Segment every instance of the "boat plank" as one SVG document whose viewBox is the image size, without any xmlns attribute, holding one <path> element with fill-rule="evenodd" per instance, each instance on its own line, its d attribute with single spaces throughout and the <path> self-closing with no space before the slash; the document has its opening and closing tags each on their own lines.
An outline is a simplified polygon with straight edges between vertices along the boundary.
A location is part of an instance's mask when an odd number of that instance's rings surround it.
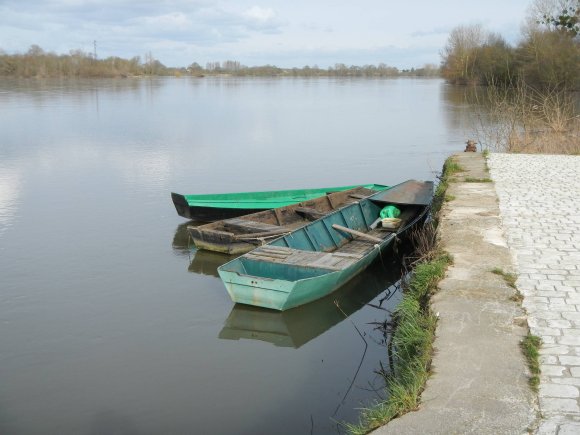
<svg viewBox="0 0 580 435">
<path fill-rule="evenodd" d="M 256 240 L 270 238 L 279 236 L 283 234 L 288 233 L 292 231 L 292 227 L 281 227 L 275 230 L 256 233 L 252 233 L 236 234 L 233 239 L 240 240 Z"/>
<path fill-rule="evenodd" d="M 328 213 L 324 213 L 320 212 L 315 209 L 306 207 L 296 207 L 295 212 L 311 220 L 316 220 L 322 218 Z"/>
<path fill-rule="evenodd" d="M 269 224 L 264 222 L 252 221 L 240 218 L 234 218 L 223 221 L 225 227 L 234 231 L 244 231 L 248 232 L 261 233 L 278 231 L 283 232 L 288 231 L 282 227 L 275 225 Z"/>
<path fill-rule="evenodd" d="M 208 236 L 221 237 L 232 238 L 234 237 L 234 233 L 223 231 L 211 229 L 205 230 L 199 230 L 198 227 L 189 227 L 187 228 L 191 231 L 189 232 L 192 233 L 198 236 Z"/>
<path fill-rule="evenodd" d="M 292 266 L 333 270 L 340 270 L 360 260 L 361 256 L 340 253 L 309 251 L 285 248 L 281 252 L 277 250 L 264 250 L 262 246 L 246 254 L 246 258 L 258 261 L 265 261 Z"/>
</svg>

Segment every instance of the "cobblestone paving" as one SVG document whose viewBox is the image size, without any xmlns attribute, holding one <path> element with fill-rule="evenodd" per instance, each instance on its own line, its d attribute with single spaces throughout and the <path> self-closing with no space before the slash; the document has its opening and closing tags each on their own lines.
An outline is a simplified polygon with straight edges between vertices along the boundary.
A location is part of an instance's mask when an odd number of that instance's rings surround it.
<svg viewBox="0 0 580 435">
<path fill-rule="evenodd" d="M 539 404 L 542 417 L 537 434 L 580 434 L 580 156 L 567 156 L 491 154 L 488 162 L 500 202 L 500 210 L 508 244 L 514 255 L 518 276 L 517 286 L 524 295 L 523 305 L 528 313 L 528 321 L 532 333 L 541 337 L 543 341 L 541 353 L 541 378 L 539 394 Z"/>
</svg>

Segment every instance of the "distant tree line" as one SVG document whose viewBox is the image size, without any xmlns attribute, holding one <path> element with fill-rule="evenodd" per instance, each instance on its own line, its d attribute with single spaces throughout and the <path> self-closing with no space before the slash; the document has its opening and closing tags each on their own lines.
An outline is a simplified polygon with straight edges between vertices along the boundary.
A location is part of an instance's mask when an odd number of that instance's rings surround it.
<svg viewBox="0 0 580 435">
<path fill-rule="evenodd" d="M 88 53 L 81 50 L 72 50 L 67 54 L 60 55 L 45 51 L 37 45 L 32 45 L 26 53 L 10 55 L 0 51 L 0 76 L 30 77 L 122 77 L 144 75 L 175 75 L 180 69 L 166 67 L 149 53 L 145 55 L 144 61 L 138 56 L 128 59 L 117 57 L 110 57 L 102 59 L 96 59 L 93 53 Z"/>
<path fill-rule="evenodd" d="M 193 75 L 210 75 L 223 74 L 235 76 L 289 76 L 312 77 L 382 77 L 411 76 L 439 76 L 439 69 L 436 65 L 428 64 L 420 68 L 404 70 L 389 66 L 383 63 L 376 65 L 368 65 L 360 66 L 338 63 L 333 66 L 326 68 L 321 68 L 316 65 L 311 66 L 307 65 L 300 68 L 281 68 L 273 65 L 255 66 L 250 67 L 242 65 L 237 61 L 228 60 L 223 62 L 208 62 L 204 68 L 195 62 L 188 66 L 187 71 Z"/>
<path fill-rule="evenodd" d="M 426 65 L 418 69 L 401 70 L 384 64 L 359 66 L 340 63 L 328 68 L 320 68 L 316 65 L 299 68 L 280 68 L 274 65 L 252 66 L 244 66 L 239 61 L 229 60 L 222 62 L 209 62 L 203 67 L 196 62 L 182 68 L 166 67 L 149 52 L 142 59 L 138 56 L 128 59 L 113 57 L 97 59 L 95 55 L 81 50 L 72 50 L 67 54 L 60 55 L 45 51 L 37 45 L 33 45 L 24 54 L 8 54 L 0 51 L 0 76 L 23 77 L 27 78 L 64 77 L 111 77 L 187 75 L 199 77 L 209 75 L 252 76 L 340 77 L 380 77 L 415 76 L 426 77 L 439 75 L 439 68 L 434 65 Z"/>
<path fill-rule="evenodd" d="M 442 54 L 442 74 L 449 82 L 457 84 L 514 85 L 519 79 L 532 86 L 555 88 L 580 89 L 580 0 L 536 0 L 532 7 L 536 14 L 525 27 L 521 40 L 516 46 L 510 46 L 501 35 L 487 32 L 479 25 L 459 26 L 452 30 Z"/>
</svg>

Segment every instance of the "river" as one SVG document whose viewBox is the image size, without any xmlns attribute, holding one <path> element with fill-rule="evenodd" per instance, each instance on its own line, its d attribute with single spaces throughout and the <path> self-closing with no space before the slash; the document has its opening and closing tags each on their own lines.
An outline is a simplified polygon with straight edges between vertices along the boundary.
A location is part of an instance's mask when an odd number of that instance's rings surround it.
<svg viewBox="0 0 580 435">
<path fill-rule="evenodd" d="M 171 204 L 170 192 L 197 193 L 283 189 L 368 183 L 395 184 L 410 178 L 434 180 L 448 154 L 462 150 L 470 129 L 461 92 L 438 79 L 243 79 L 210 77 L 101 80 L 0 80 L 0 434 L 331 434 L 341 430 L 337 422 L 357 420 L 357 409 L 379 397 L 382 380 L 375 372 L 388 363 L 387 349 L 373 323 L 384 321 L 389 312 L 367 305 L 370 301 L 392 311 L 401 296 L 397 290 L 398 266 L 384 259 L 327 299 L 282 314 L 232 304 L 215 270 L 225 257 L 189 249 L 184 223 Z"/>
</svg>

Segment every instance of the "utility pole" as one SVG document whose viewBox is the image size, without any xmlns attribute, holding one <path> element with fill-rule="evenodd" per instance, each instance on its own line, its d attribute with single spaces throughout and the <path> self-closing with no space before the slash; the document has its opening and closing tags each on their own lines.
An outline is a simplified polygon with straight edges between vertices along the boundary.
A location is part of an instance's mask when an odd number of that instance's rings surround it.
<svg viewBox="0 0 580 435">
<path fill-rule="evenodd" d="M 97 60 L 97 42 L 98 41 L 94 40 L 94 59 Z"/>
</svg>

